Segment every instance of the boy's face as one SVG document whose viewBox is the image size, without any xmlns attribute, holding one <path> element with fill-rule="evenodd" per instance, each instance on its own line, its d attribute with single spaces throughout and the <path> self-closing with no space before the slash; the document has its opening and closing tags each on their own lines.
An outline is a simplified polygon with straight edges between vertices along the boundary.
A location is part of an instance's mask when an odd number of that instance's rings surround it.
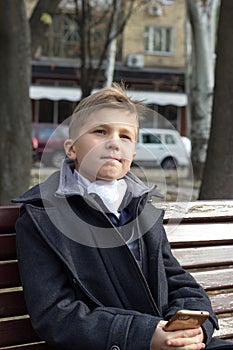
<svg viewBox="0 0 233 350">
<path fill-rule="evenodd" d="M 135 155 L 135 145 L 137 140 L 138 124 L 136 115 L 124 110 L 105 108 L 92 113 L 86 117 L 85 123 L 82 124 L 77 132 L 76 140 L 66 140 L 65 145 L 66 153 L 70 159 L 74 160 L 79 173 L 91 181 L 99 180 L 112 181 L 121 178 L 129 171 L 131 163 Z"/>
</svg>

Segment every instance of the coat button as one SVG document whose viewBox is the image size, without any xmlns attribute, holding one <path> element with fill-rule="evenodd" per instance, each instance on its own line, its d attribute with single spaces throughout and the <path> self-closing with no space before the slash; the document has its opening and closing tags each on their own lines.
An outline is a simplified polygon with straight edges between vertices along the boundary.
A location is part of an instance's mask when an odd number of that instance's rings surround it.
<svg viewBox="0 0 233 350">
<path fill-rule="evenodd" d="M 120 347 L 116 346 L 118 345 L 113 345 L 110 350 L 120 350 Z"/>
</svg>

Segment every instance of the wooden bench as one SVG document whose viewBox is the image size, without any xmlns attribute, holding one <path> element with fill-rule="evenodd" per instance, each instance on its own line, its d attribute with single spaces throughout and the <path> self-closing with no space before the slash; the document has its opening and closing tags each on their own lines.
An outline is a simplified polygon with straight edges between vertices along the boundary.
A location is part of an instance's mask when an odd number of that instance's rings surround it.
<svg viewBox="0 0 233 350">
<path fill-rule="evenodd" d="M 164 222 L 173 251 L 183 266 L 189 270 L 210 296 L 213 307 L 219 318 L 221 329 L 214 335 L 233 341 L 233 201 L 228 202 L 206 203 L 196 202 L 189 209 L 181 223 L 170 216 L 171 212 L 180 213 L 179 203 L 162 203 L 161 206 L 165 206 L 167 210 Z M 19 213 L 19 207 L 0 207 L 0 350 L 47 350 L 52 348 L 41 341 L 33 330 L 27 313 L 17 265 L 15 243 L 15 230 L 14 225 Z"/>
<path fill-rule="evenodd" d="M 174 254 L 184 268 L 186 268 L 206 291 L 210 298 L 213 308 L 219 319 L 220 330 L 213 335 L 233 341 L 233 201 L 199 201 L 189 203 L 186 214 L 179 219 L 179 214 L 185 208 L 183 203 L 172 203 L 162 204 L 167 213 L 164 222 L 168 237 Z"/>
<path fill-rule="evenodd" d="M 0 349 L 34 350 L 42 350 L 51 349 L 49 346 L 39 340 L 31 325 L 26 306 L 21 285 L 16 257 L 15 236 L 15 222 L 19 214 L 19 207 L 9 206 L 11 207 L 2 207 L 0 209 Z"/>
</svg>

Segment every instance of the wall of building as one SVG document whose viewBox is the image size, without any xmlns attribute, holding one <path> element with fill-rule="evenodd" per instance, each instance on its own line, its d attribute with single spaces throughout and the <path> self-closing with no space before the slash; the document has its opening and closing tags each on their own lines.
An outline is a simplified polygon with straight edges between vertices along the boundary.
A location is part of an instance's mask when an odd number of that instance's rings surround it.
<svg viewBox="0 0 233 350">
<path fill-rule="evenodd" d="M 159 67 L 185 67 L 185 0 L 177 0 L 171 5 L 162 5 L 162 14 L 158 16 L 149 14 L 147 5 L 140 11 L 136 12 L 131 18 L 125 29 L 123 36 L 123 59 L 126 63 L 128 55 L 135 54 L 144 54 L 144 65 L 152 67 L 156 66 Z M 173 53 L 169 55 L 151 54 L 144 53 L 144 39 L 145 27 L 146 25 L 155 26 L 166 26 L 173 27 Z"/>
</svg>

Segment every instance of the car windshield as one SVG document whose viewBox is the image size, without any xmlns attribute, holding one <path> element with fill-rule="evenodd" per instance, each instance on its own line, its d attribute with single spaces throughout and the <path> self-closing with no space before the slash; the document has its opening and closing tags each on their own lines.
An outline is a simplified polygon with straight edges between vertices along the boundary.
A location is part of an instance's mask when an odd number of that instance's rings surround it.
<svg viewBox="0 0 233 350">
<path fill-rule="evenodd" d="M 54 133 L 54 136 L 58 137 L 67 138 L 68 136 L 68 126 L 63 126 L 56 128 L 56 129 Z"/>
<path fill-rule="evenodd" d="M 50 137 L 54 130 L 54 127 L 42 127 L 44 128 L 40 128 L 38 135 L 39 139 L 48 139 Z"/>
</svg>

